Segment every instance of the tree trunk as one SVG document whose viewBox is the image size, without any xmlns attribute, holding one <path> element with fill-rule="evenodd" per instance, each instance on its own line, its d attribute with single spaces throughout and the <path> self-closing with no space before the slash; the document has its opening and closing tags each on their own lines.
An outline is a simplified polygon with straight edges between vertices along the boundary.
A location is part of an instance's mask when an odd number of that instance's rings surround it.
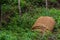
<svg viewBox="0 0 60 40">
<path fill-rule="evenodd" d="M 48 1 L 46 0 L 46 9 L 48 9 Z"/>
<path fill-rule="evenodd" d="M 21 10 L 20 4 L 20 0 L 18 0 L 18 4 L 19 14 L 22 15 Z"/>
<path fill-rule="evenodd" d="M 1 7 L 2 5 L 0 3 L 0 28 L 2 26 L 1 23 L 1 18 L 2 20 L 1 15 L 2 15 L 1 12 Z"/>
</svg>

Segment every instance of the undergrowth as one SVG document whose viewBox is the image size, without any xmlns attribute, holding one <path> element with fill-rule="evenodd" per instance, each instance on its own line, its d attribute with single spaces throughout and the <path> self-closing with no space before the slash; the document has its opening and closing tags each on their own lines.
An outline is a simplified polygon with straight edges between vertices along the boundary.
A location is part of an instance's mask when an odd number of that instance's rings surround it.
<svg viewBox="0 0 60 40">
<path fill-rule="evenodd" d="M 30 11 L 23 14 L 23 16 L 18 15 L 18 13 L 15 13 L 14 17 L 10 18 L 11 21 L 5 26 L 4 25 L 1 29 L 0 27 L 1 30 L 0 31 L 0 40 L 48 40 L 48 38 L 52 40 L 56 39 L 54 40 L 60 40 L 60 30 L 59 32 L 60 28 L 60 10 L 54 9 L 55 8 L 47 10 L 44 8 L 35 8 L 34 10 L 30 12 Z M 33 25 L 37 19 L 37 18 L 41 16 L 50 16 L 54 18 L 56 22 L 53 33 L 51 32 L 45 33 L 42 37 L 42 34 L 38 33 L 40 32 L 32 31 L 32 29 L 31 29 Z"/>
</svg>

